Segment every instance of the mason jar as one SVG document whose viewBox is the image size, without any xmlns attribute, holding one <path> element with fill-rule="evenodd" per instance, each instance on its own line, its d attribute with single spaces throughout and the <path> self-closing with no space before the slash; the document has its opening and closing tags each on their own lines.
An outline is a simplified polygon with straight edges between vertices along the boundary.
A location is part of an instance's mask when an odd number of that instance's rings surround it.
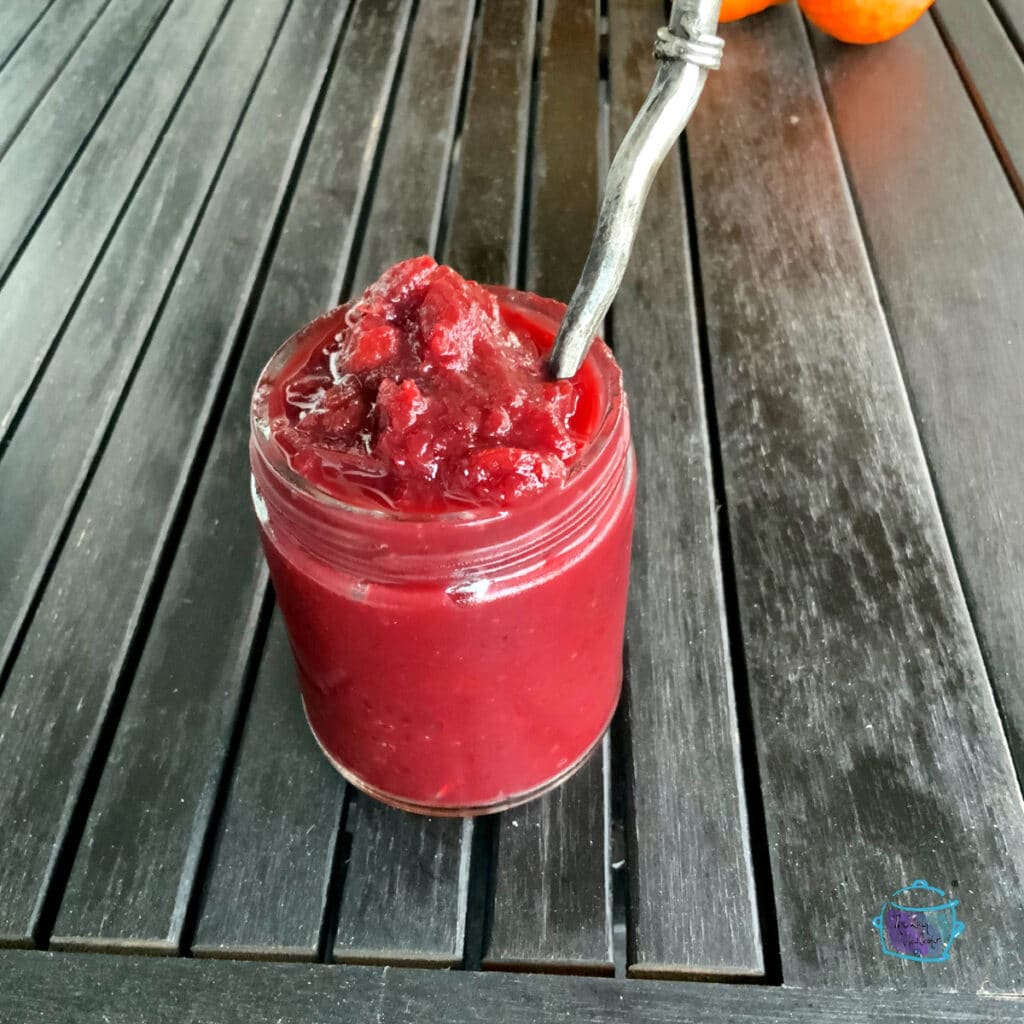
<svg viewBox="0 0 1024 1024">
<path fill-rule="evenodd" d="M 570 776 L 601 741 L 619 699 L 635 487 L 635 463 L 620 370 L 607 346 L 596 341 L 583 368 L 595 426 L 563 482 L 508 507 L 482 506 L 425 516 L 345 502 L 323 492 L 293 470 L 270 430 L 274 383 L 297 360 L 344 329 L 345 305 L 303 328 L 278 351 L 261 374 L 251 409 L 252 492 L 276 597 L 289 634 L 306 714 L 314 736 L 333 765 L 353 785 L 396 808 L 433 815 L 465 815 L 502 810 L 542 794 Z M 507 325 L 550 348 L 565 306 L 511 289 L 492 288 Z"/>
</svg>

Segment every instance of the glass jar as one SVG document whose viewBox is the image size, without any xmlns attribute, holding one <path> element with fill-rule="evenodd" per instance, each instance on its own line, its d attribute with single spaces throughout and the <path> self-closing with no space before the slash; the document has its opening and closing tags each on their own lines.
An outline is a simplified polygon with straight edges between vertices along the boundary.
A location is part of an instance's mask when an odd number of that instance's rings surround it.
<svg viewBox="0 0 1024 1024">
<path fill-rule="evenodd" d="M 289 633 L 308 722 L 325 754 L 347 781 L 388 804 L 424 814 L 461 815 L 497 811 L 538 796 L 570 776 L 601 741 L 619 698 L 635 485 L 635 464 L 620 370 L 604 343 L 595 343 L 582 372 L 594 375 L 603 410 L 597 430 L 573 464 L 566 482 L 507 508 L 485 507 L 422 517 L 344 503 L 320 491 L 293 470 L 270 432 L 266 401 L 276 379 L 298 349 L 342 329 L 346 306 L 308 325 L 284 345 L 265 367 L 253 399 L 250 449 L 253 495 L 276 596 Z M 493 288 L 505 320 L 550 346 L 565 306 L 511 289 Z"/>
</svg>

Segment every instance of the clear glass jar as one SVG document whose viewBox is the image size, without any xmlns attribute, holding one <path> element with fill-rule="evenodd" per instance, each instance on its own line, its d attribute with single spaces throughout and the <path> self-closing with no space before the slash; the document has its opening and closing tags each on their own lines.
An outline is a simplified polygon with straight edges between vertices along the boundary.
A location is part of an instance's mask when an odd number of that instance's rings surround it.
<svg viewBox="0 0 1024 1024">
<path fill-rule="evenodd" d="M 298 349 L 341 329 L 345 306 L 308 325 L 281 348 L 264 369 L 252 405 L 250 452 L 254 501 L 274 587 L 294 651 L 307 718 L 320 746 L 339 772 L 356 786 L 390 805 L 425 814 L 463 815 L 496 811 L 538 796 L 570 776 L 602 739 L 619 698 L 635 486 L 635 464 L 620 370 L 604 343 L 595 343 L 583 371 L 594 375 L 603 409 L 596 432 L 572 466 L 566 482 L 505 509 L 489 507 L 421 517 L 346 504 L 322 492 L 292 470 L 270 432 L 266 401 L 276 379 Z M 507 322 L 550 345 L 564 309 L 561 304 L 507 289 L 493 288 Z"/>
</svg>

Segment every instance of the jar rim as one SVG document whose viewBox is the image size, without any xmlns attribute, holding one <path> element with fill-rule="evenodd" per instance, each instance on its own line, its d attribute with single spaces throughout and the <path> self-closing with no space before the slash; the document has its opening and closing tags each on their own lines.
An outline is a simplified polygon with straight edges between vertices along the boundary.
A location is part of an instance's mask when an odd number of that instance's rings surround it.
<svg viewBox="0 0 1024 1024">
<path fill-rule="evenodd" d="M 481 524 L 503 519 L 520 507 L 536 508 L 552 495 L 569 496 L 583 486 L 580 482 L 612 441 L 617 425 L 625 414 L 625 399 L 621 371 L 610 350 L 601 338 L 595 338 L 585 365 L 591 364 L 600 387 L 603 406 L 600 421 L 570 466 L 564 483 L 559 487 L 545 489 L 534 498 L 512 507 L 483 505 L 468 509 L 455 509 L 443 512 L 412 512 L 347 502 L 324 491 L 293 468 L 269 426 L 268 399 L 277 376 L 311 335 L 322 331 L 345 313 L 353 303 L 348 301 L 309 322 L 289 337 L 273 354 L 260 372 L 250 405 L 250 433 L 266 465 L 283 483 L 320 507 L 370 522 L 407 523 L 421 526 L 426 523 Z M 505 286 L 482 285 L 502 303 L 527 314 L 544 317 L 557 329 L 566 309 L 564 303 Z"/>
</svg>

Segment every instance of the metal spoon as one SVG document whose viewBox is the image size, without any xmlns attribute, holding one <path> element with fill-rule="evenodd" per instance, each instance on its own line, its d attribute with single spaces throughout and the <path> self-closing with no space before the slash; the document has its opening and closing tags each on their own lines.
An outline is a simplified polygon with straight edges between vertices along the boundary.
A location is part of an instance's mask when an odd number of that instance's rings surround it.
<svg viewBox="0 0 1024 1024">
<path fill-rule="evenodd" d="M 620 285 L 638 228 L 640 218 L 654 175 L 690 119 L 710 70 L 719 68 L 724 42 L 714 34 L 722 0 L 674 0 L 668 27 L 659 30 L 654 52 L 660 64 L 652 88 L 621 144 L 610 167 L 595 232 L 584 268 L 554 343 L 548 364 L 555 378 L 573 377 L 582 365 L 594 337 Z"/>
</svg>

